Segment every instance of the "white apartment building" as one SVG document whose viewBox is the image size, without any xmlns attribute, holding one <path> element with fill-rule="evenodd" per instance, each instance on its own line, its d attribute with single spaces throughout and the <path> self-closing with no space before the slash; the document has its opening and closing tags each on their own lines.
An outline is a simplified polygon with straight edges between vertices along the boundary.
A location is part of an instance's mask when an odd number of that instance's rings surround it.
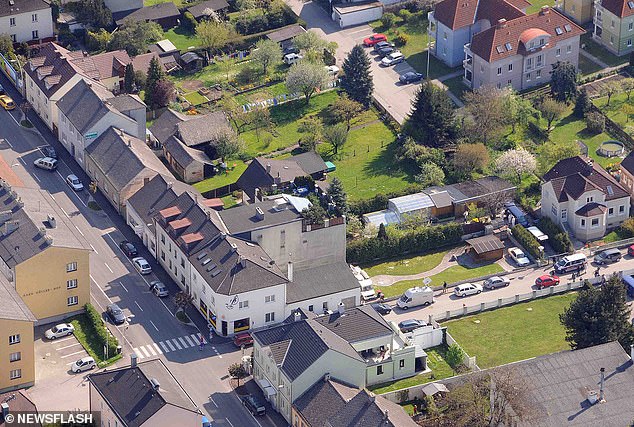
<svg viewBox="0 0 634 427">
<path fill-rule="evenodd" d="M 39 44 L 55 40 L 52 12 L 50 2 L 43 0 L 5 0 L 0 3 L 0 31 L 9 35 L 14 43 L 20 43 L 25 42 L 30 45 Z"/>
</svg>

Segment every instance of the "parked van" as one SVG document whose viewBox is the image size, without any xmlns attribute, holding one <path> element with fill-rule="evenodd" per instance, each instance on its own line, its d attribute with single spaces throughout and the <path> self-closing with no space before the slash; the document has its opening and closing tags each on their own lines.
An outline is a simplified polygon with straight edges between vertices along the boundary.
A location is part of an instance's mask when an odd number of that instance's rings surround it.
<svg viewBox="0 0 634 427">
<path fill-rule="evenodd" d="M 581 270 L 585 270 L 587 262 L 587 257 L 583 254 L 572 254 L 564 257 L 557 262 L 554 267 L 555 271 L 559 274 L 579 271 Z"/>
<path fill-rule="evenodd" d="M 631 275 L 623 275 L 622 280 L 624 283 L 626 287 L 627 294 L 630 298 L 634 298 L 634 277 Z"/>
<path fill-rule="evenodd" d="M 504 204 L 508 214 L 512 215 L 515 219 L 515 222 L 525 227 L 529 227 L 529 222 L 527 217 L 525 213 L 512 202 Z"/>
<path fill-rule="evenodd" d="M 34 161 L 34 166 L 38 168 L 51 171 L 56 170 L 57 166 L 57 160 L 49 157 L 45 157 L 43 158 L 39 158 Z"/>
<path fill-rule="evenodd" d="M 303 58 L 303 56 L 297 53 L 289 53 L 284 56 L 284 61 L 287 65 L 291 65 L 297 62 Z"/>
<path fill-rule="evenodd" d="M 606 264 L 614 262 L 618 262 L 622 256 L 620 250 L 616 248 L 608 249 L 599 252 L 594 258 L 594 262 L 599 265 Z"/>
<path fill-rule="evenodd" d="M 376 293 L 373 287 L 372 279 L 366 279 L 364 280 L 359 282 L 360 287 L 361 291 L 361 296 L 363 301 L 368 301 L 376 299 Z"/>
<path fill-rule="evenodd" d="M 426 286 L 427 287 L 419 287 L 409 288 L 400 298 L 397 302 L 398 307 L 406 311 L 408 308 L 423 305 L 427 306 L 435 301 L 433 297 L 433 291 L 430 287 Z"/>
<path fill-rule="evenodd" d="M 537 227 L 536 226 L 532 226 L 527 228 L 527 229 L 540 243 L 545 241 L 548 240 L 548 236 L 544 233 Z"/>
</svg>

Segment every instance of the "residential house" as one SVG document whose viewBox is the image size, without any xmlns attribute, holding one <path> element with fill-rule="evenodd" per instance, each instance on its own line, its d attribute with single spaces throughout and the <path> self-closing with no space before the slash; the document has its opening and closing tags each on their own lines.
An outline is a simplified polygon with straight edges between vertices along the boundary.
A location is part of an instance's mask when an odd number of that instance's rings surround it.
<svg viewBox="0 0 634 427">
<path fill-rule="evenodd" d="M 485 85 L 492 85 L 498 88 L 510 87 L 518 91 L 547 83 L 551 77 L 552 65 L 558 62 L 568 62 L 578 68 L 579 44 L 581 35 L 585 33 L 584 29 L 556 10 L 544 5 L 539 12 L 529 15 L 508 20 L 501 18 L 491 27 L 474 35 L 470 43 L 464 46 L 465 57 L 463 82 L 473 90 Z"/>
<path fill-rule="evenodd" d="M 140 71 L 147 75 L 149 68 L 150 63 L 153 58 L 157 59 L 161 65 L 165 73 L 169 73 L 178 68 L 174 66 L 174 63 L 172 59 L 165 61 L 155 52 L 149 52 L 144 54 L 138 55 L 132 58 L 132 64 L 135 71 Z"/>
<path fill-rule="evenodd" d="M 292 426 L 299 426 L 313 427 L 332 426 L 362 427 L 371 426 L 402 427 L 416 427 L 417 425 L 401 406 L 379 395 L 343 383 L 326 374 L 323 379 L 318 381 L 292 404 Z"/>
<path fill-rule="evenodd" d="M 55 40 L 54 28 L 51 5 L 49 1 L 41 0 L 8 0 L 0 2 L 0 27 L 3 33 L 8 34 L 14 43 L 21 43 L 25 42 L 31 45 L 41 44 Z"/>
<path fill-rule="evenodd" d="M 594 13 L 594 0 L 555 0 L 555 7 L 579 25 L 583 26 L 593 21 Z"/>
<path fill-rule="evenodd" d="M 124 90 L 125 67 L 133 61 L 125 50 L 116 50 L 118 51 L 106 52 L 95 55 L 85 55 L 73 61 L 82 71 L 82 73 L 93 80 L 98 81 L 116 95 Z"/>
<path fill-rule="evenodd" d="M 121 130 L 111 126 L 91 143 L 85 150 L 85 171 L 120 214 L 125 217 L 126 201 L 148 181 L 158 175 L 163 175 L 168 179 L 174 179 L 169 171 L 152 151 L 145 142 Z"/>
<path fill-rule="evenodd" d="M 630 195 L 613 177 L 598 164 L 588 157 L 577 156 L 560 161 L 543 176 L 541 203 L 541 213 L 554 221 L 581 241 L 587 241 L 601 238 L 610 230 L 615 228 L 630 216 Z"/>
<path fill-rule="evenodd" d="M 115 17 L 116 17 L 131 13 L 133 11 L 139 9 L 143 7 L 143 0 L 104 0 L 106 7 L 111 11 L 113 15 L 113 19 L 116 20 Z"/>
<path fill-rule="evenodd" d="M 306 33 L 306 31 L 301 25 L 297 24 L 298 25 L 287 26 L 269 33 L 266 36 L 268 39 L 279 43 L 282 48 L 285 48 L 292 45 L 292 40 L 299 35 Z"/>
<path fill-rule="evenodd" d="M 415 375 L 417 358 L 422 368 L 426 369 L 426 354 L 420 347 L 410 345 L 369 305 L 345 309 L 342 304 L 334 313 L 318 316 L 313 313 L 297 310 L 279 325 L 253 332 L 254 345 L 253 356 L 253 376 L 271 405 L 291 424 L 292 418 L 292 408 L 298 399 L 326 375 L 360 390 L 374 384 Z M 299 400 L 300 408 L 304 408 L 307 400 Z M 323 407 L 324 412 L 331 410 Z"/>
<path fill-rule="evenodd" d="M 629 196 L 634 196 L 634 155 L 631 151 L 621 162 L 619 166 L 620 168 L 620 177 L 619 184 L 631 195 Z"/>
<path fill-rule="evenodd" d="M 320 155 L 313 151 L 309 151 L 283 160 L 278 160 L 259 157 L 254 159 L 238 179 L 236 183 L 243 192 L 243 200 L 247 202 L 261 201 L 268 192 L 285 191 L 291 189 L 293 182 L 296 178 L 309 176 L 316 180 L 323 180 L 328 167 L 320 156 Z"/>
<path fill-rule="evenodd" d="M 131 366 L 106 370 L 88 375 L 90 411 L 100 413 L 100 418 L 103 425 L 127 427 L 160 427 L 183 426 L 203 426 L 203 416 L 195 403 L 167 367 L 162 360 L 158 359 L 137 363 L 134 358 Z"/>
<path fill-rule="evenodd" d="M 226 0 L 207 0 L 192 6 L 188 7 L 187 11 L 191 13 L 196 20 L 200 22 L 200 21 L 209 19 L 215 16 L 225 16 L 229 8 L 229 5 Z"/>
<path fill-rule="evenodd" d="M 194 183 L 203 180 L 205 176 L 210 175 L 214 169 L 214 165 L 207 155 L 202 151 L 191 148 L 184 144 L 175 136 L 171 136 L 163 146 L 164 154 L 171 168 L 178 177 L 187 183 Z"/>
<path fill-rule="evenodd" d="M 593 21 L 594 26 L 593 39 L 599 43 L 610 52 L 620 56 L 627 54 L 633 51 L 632 44 L 634 37 L 634 2 L 626 0 L 594 0 L 595 11 Z"/>
<path fill-rule="evenodd" d="M 59 139 L 69 153 L 77 160 L 81 167 L 85 169 L 85 151 L 99 136 L 112 127 L 122 130 L 141 139 L 145 139 L 146 107 L 136 96 L 124 95 L 120 98 L 115 96 L 103 86 L 93 81 L 79 80 L 57 103 L 59 122 Z"/>
<path fill-rule="evenodd" d="M 136 22 L 140 21 L 149 22 L 154 22 L 160 25 L 165 30 L 178 26 L 178 22 L 180 17 L 180 12 L 173 2 L 166 2 L 143 7 L 123 16 L 123 13 L 113 17 L 117 26 L 124 25 L 126 21 L 131 21 Z"/>
</svg>

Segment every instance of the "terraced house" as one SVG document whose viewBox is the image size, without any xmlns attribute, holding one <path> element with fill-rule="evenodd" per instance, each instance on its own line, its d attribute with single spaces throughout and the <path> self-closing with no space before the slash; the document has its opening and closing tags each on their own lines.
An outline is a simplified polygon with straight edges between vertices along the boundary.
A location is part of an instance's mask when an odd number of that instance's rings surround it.
<svg viewBox="0 0 634 427">
<path fill-rule="evenodd" d="M 593 39 L 599 43 L 611 52 L 617 55 L 622 55 L 629 54 L 633 50 L 632 45 L 634 38 L 634 1 L 622 0 L 596 0 L 594 4 L 595 6 Z"/>
</svg>

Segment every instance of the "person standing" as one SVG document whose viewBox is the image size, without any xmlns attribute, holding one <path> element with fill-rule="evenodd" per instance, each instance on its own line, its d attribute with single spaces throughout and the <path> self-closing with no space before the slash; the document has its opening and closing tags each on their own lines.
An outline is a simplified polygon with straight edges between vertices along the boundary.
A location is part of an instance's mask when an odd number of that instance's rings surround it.
<svg viewBox="0 0 634 427">
<path fill-rule="evenodd" d="M 200 339 L 199 351 L 202 351 L 204 346 L 204 339 L 202 335 L 201 334 Z"/>
<path fill-rule="evenodd" d="M 445 294 L 447 290 L 447 283 L 445 280 L 443 284 L 443 289 L 442 293 Z"/>
</svg>

